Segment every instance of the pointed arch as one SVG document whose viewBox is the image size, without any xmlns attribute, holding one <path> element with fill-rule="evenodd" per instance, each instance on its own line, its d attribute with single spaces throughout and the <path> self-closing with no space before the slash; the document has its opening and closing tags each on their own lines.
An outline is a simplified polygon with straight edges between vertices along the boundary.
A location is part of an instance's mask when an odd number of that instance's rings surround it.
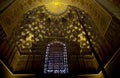
<svg viewBox="0 0 120 78">
<path fill-rule="evenodd" d="M 64 43 L 57 41 L 55 41 L 47 45 L 45 58 L 44 69 L 44 74 L 67 74 L 68 72 L 68 67 L 67 56 L 67 52 L 66 45 Z"/>
</svg>

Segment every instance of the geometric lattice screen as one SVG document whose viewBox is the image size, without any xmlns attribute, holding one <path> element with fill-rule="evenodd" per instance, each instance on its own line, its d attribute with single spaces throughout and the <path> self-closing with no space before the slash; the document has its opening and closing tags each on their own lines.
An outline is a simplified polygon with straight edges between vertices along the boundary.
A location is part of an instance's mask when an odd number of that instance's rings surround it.
<svg viewBox="0 0 120 78">
<path fill-rule="evenodd" d="M 44 66 L 44 73 L 47 74 L 52 74 L 50 73 L 57 74 L 67 74 L 68 72 L 68 67 L 67 56 L 67 52 L 66 45 L 63 43 L 58 41 L 54 41 L 53 43 L 48 44 L 47 48 L 46 49 L 45 61 Z"/>
</svg>

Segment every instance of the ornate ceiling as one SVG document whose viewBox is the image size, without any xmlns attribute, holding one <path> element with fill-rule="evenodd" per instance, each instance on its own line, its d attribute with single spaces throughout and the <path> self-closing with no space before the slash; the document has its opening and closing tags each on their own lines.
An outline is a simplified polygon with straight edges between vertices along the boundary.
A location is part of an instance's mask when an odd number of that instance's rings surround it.
<svg viewBox="0 0 120 78">
<path fill-rule="evenodd" d="M 42 71 L 45 58 L 45 56 L 47 45 L 55 41 L 61 42 L 65 44 L 66 46 L 68 56 L 68 60 L 69 68 L 71 69 L 70 72 L 72 72 L 72 71 L 84 73 L 85 72 L 97 73 L 99 66 L 94 56 L 92 51 L 87 37 L 86 38 L 86 34 L 88 34 L 91 42 L 97 51 L 99 47 L 98 41 L 98 37 L 94 34 L 97 34 L 93 25 L 95 25 L 94 24 L 90 17 L 85 11 L 73 6 L 69 5 L 67 5 L 66 9 L 64 12 L 56 13 L 55 12 L 53 13 L 49 11 L 48 10 L 45 5 L 41 5 L 43 6 L 39 6 L 28 11 L 23 15 L 23 17 L 22 21 L 18 23 L 18 24 L 14 29 L 12 39 L 14 45 L 15 43 L 15 54 L 10 66 L 14 72 L 27 73 L 31 72 Z M 70 62 L 74 60 L 75 62 L 75 64 Z M 87 65 L 88 61 L 91 65 L 89 66 Z M 80 61 L 81 65 L 78 64 Z M 87 33 L 85 33 L 85 31 L 86 29 Z M 84 61 L 85 59 L 85 63 L 84 65 Z M 34 62 L 36 65 L 33 64 Z M 82 23 L 80 22 L 81 20 L 82 22 Z M 78 60 L 77 58 L 78 56 Z M 29 61 L 29 65 L 28 63 Z"/>
<path fill-rule="evenodd" d="M 36 53 L 42 52 L 40 51 L 39 50 L 44 46 L 40 45 L 46 42 L 45 46 L 46 45 L 51 42 L 55 40 L 61 41 L 66 43 L 68 42 L 72 42 L 79 46 L 78 52 L 87 54 L 92 53 L 88 40 L 86 37 L 86 34 L 83 28 L 83 26 L 84 25 L 90 37 L 93 44 L 97 44 L 95 40 L 96 38 L 94 29 L 92 25 L 93 24 L 92 19 L 91 21 L 88 15 L 87 15 L 85 11 L 81 10 L 80 9 L 69 5 L 65 11 L 61 14 L 57 15 L 50 13 L 49 12 L 45 6 L 40 6 L 31 10 L 30 10 L 24 14 L 23 19 L 19 25 L 17 27 L 14 32 L 14 37 L 16 41 L 16 44 L 21 53 L 31 53 L 37 52 L 33 50 L 35 50 L 35 46 L 37 46 L 36 50 L 37 49 L 39 49 L 38 52 Z M 82 26 L 79 20 L 82 20 L 83 22 L 83 24 Z M 77 12 L 79 13 L 80 17 L 79 19 L 78 16 Z"/>
<path fill-rule="evenodd" d="M 93 7 L 97 5 L 88 4 L 90 3 L 86 1 L 83 1 L 82 4 L 85 2 L 85 6 L 89 7 L 91 15 L 90 17 L 89 10 L 86 9 L 86 11 L 72 5 L 68 5 L 67 2 L 61 2 L 64 0 L 55 0 L 55 2 L 50 2 L 46 0 L 45 1 L 46 4 L 38 6 L 39 2 L 36 6 L 33 7 L 32 2 L 34 0 L 29 0 L 24 3 L 29 4 L 29 8 L 28 9 L 28 5 L 24 7 L 25 4 L 18 5 L 23 8 L 22 9 L 20 13 L 21 13 L 22 19 L 20 18 L 15 17 L 13 13 L 15 13 L 17 17 L 18 15 L 19 17 L 19 11 L 17 12 L 16 12 L 19 7 L 11 10 L 14 10 L 10 12 L 12 12 L 14 18 L 18 18 L 16 19 L 19 20 L 19 23 L 10 17 L 8 17 L 16 22 L 14 23 L 13 22 L 2 24 L 6 26 L 8 26 L 5 24 L 8 24 L 12 31 L 12 33 L 11 40 L 9 40 L 10 48 L 9 47 L 7 48 L 11 50 L 7 53 L 7 57 L 5 53 L 4 54 L 8 60 L 8 65 L 14 73 L 35 73 L 38 71 L 43 73 L 43 67 L 45 59 L 45 54 L 47 46 L 48 45 L 57 41 L 66 45 L 66 48 L 68 56 L 68 65 L 70 69 L 70 72 L 74 73 L 74 71 L 78 73 L 98 73 L 99 67 L 98 63 L 95 58 L 89 42 L 91 42 L 97 53 L 100 54 L 100 60 L 103 59 L 104 54 L 103 51 L 105 51 L 103 44 L 107 44 L 102 42 L 103 40 L 100 35 L 98 35 L 99 32 L 96 25 L 93 23 L 95 23 L 99 26 L 100 25 L 105 27 L 104 22 L 106 22 L 104 18 L 103 17 L 104 15 L 107 17 L 103 10 L 94 10 L 99 8 Z M 5 21 L 7 19 L 5 15 L 1 15 L 1 19 L 3 17 L 5 18 L 1 21 Z M 97 24 L 96 20 L 102 24 Z M 13 23 L 15 26 L 13 26 L 14 29 L 11 28 Z M 90 39 L 90 41 L 88 41 L 88 40 L 88 35 Z M 91 17 L 94 18 L 94 21 L 91 19 Z M 96 18 L 102 18 L 97 20 L 96 19 Z M 9 8 L 8 13 L 9 13 L 10 9 Z M 93 13 L 91 12 L 95 13 L 96 14 L 91 14 Z M 95 19 L 94 17 L 96 15 Z M 34 2 L 33 3 L 35 6 Z M 100 13 L 102 12 L 103 14 Z M 103 16 L 99 16 L 102 15 L 103 15 Z M 110 18 L 105 18 L 108 19 Z"/>
</svg>

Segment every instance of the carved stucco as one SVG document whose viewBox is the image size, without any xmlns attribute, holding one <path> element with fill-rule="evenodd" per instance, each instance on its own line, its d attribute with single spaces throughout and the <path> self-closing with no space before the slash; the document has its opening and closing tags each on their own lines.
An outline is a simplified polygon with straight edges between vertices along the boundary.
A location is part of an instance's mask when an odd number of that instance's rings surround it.
<svg viewBox="0 0 120 78">
<path fill-rule="evenodd" d="M 20 22 L 23 15 L 25 13 L 29 10 L 36 7 L 41 5 L 45 3 L 41 2 L 43 0 L 16 0 L 12 5 L 3 12 L 0 16 L 0 22 L 2 25 L 8 37 L 11 35 L 11 31 L 12 32 L 14 27 L 17 26 L 18 23 Z M 70 4 L 71 5 L 73 5 L 82 9 L 86 11 L 91 17 L 95 23 L 97 28 L 98 28 L 101 33 L 101 34 L 105 34 L 105 32 L 109 25 L 111 21 L 111 17 L 101 6 L 97 4 L 95 0 L 69 0 L 71 1 Z"/>
</svg>

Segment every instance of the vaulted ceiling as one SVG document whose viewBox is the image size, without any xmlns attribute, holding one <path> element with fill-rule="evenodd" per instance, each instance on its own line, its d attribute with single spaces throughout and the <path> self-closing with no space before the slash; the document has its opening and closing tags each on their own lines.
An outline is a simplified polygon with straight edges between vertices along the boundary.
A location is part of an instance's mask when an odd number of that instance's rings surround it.
<svg viewBox="0 0 120 78">
<path fill-rule="evenodd" d="M 90 1 L 80 0 L 78 3 L 78 0 L 72 1 L 74 0 L 63 1 L 65 0 L 34 0 L 36 1 L 30 0 L 17 0 L 13 2 L 11 6 L 6 9 L 0 16 L 1 19 L 0 22 L 7 36 L 6 40 L 2 45 L 3 49 L 0 49 L 2 56 L 3 61 L 5 62 L 8 67 L 13 73 L 34 74 L 39 73 L 39 74 L 43 73 L 46 50 L 46 49 L 49 43 L 50 44 L 56 42 L 64 43 L 66 45 L 68 58 L 68 64 L 70 71 L 70 73 L 85 74 L 91 74 L 95 73 L 95 74 L 99 73 L 102 69 L 100 64 L 96 58 L 96 57 L 100 59 L 99 60 L 103 65 L 104 66 L 108 61 L 112 54 L 112 50 L 111 47 L 105 38 L 105 34 L 107 30 L 108 26 L 112 19 L 110 14 L 108 13 L 93 0 L 94 1 L 88 2 Z M 97 54 L 98 56 L 95 55 Z"/>
</svg>

